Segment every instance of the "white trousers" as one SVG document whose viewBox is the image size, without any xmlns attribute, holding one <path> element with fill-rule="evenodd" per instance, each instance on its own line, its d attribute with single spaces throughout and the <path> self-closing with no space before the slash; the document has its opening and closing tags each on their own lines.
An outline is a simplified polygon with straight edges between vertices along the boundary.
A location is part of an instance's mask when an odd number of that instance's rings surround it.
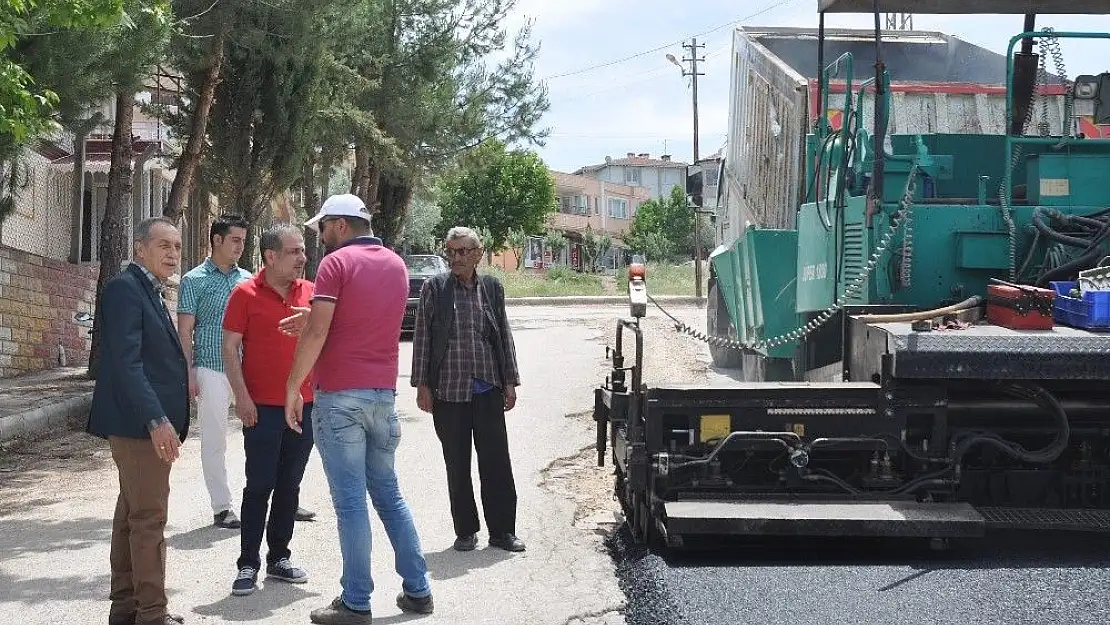
<svg viewBox="0 0 1110 625">
<path fill-rule="evenodd" d="M 229 417 L 232 395 L 230 384 L 224 373 L 203 367 L 196 367 L 196 377 L 198 389 L 197 408 L 201 442 L 202 469 L 207 489 L 209 493 L 214 515 L 231 509 L 231 495 L 225 459 L 226 453 Z"/>
</svg>

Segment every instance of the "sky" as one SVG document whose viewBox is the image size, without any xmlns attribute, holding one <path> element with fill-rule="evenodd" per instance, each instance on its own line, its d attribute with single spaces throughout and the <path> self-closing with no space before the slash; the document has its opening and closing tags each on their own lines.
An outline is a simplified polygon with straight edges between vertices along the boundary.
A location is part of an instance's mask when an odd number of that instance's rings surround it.
<svg viewBox="0 0 1110 625">
<path fill-rule="evenodd" d="M 703 158 L 722 148 L 726 137 L 732 31 L 735 26 L 817 27 L 816 0 L 604 0 L 518 0 L 507 25 L 514 31 L 531 20 L 534 40 L 541 45 L 535 75 L 547 84 L 551 106 L 541 124 L 552 132 L 542 147 L 532 146 L 553 170 L 568 171 L 604 161 L 605 156 L 620 157 L 629 152 L 672 155 L 672 159 L 687 162 L 692 158 L 692 101 L 689 80 L 665 56 L 685 57 L 681 42 L 697 36 L 705 62 L 699 65 L 699 103 L 700 153 Z M 1022 31 L 1022 16 L 955 16 L 915 15 L 914 29 L 940 31 L 1003 54 L 1010 37 Z M 1110 41 L 1062 41 L 1068 77 L 1110 71 Z M 1037 29 L 1049 26 L 1059 31 L 1110 31 L 1110 16 L 1068 16 L 1038 15 Z M 825 26 L 865 28 L 873 25 L 873 18 L 866 15 L 829 15 Z"/>
</svg>

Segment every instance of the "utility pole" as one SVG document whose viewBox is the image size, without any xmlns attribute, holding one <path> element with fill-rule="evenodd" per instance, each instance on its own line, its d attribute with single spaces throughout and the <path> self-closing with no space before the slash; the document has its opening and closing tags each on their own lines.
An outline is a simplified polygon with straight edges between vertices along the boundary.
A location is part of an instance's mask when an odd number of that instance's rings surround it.
<svg viewBox="0 0 1110 625">
<path fill-rule="evenodd" d="M 696 38 L 692 38 L 689 44 L 684 44 L 683 48 L 689 51 L 689 58 L 683 58 L 681 65 L 670 53 L 666 57 L 673 63 L 681 68 L 683 77 L 690 76 L 692 81 L 693 131 L 693 161 L 692 165 L 696 166 L 699 159 L 698 83 L 698 77 L 705 74 L 698 71 L 698 62 L 706 62 L 704 57 L 699 58 L 698 53 L 699 49 L 704 49 L 705 44 L 698 44 Z M 700 235 L 701 231 L 701 206 L 692 206 L 694 214 L 695 282 L 695 296 L 700 299 L 702 295 L 702 260 Z M 685 67 L 684 63 L 689 63 L 689 70 Z"/>
</svg>

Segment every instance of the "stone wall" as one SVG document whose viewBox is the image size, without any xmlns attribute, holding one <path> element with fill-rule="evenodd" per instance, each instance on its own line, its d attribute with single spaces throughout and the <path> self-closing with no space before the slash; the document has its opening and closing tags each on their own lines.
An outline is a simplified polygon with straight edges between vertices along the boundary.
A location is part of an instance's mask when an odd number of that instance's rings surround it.
<svg viewBox="0 0 1110 625">
<path fill-rule="evenodd" d="M 91 341 L 92 316 L 94 312 L 96 282 L 99 269 L 96 264 L 76 264 L 50 259 L 0 245 L 0 377 L 10 377 L 60 367 L 59 344 L 65 352 L 65 364 L 70 367 L 87 365 Z M 176 311 L 176 289 L 171 287 L 166 292 L 167 304 L 172 312 Z M 77 319 L 83 313 L 87 314 L 89 320 Z"/>
<path fill-rule="evenodd" d="M 51 259 L 0 245 L 0 378 L 53 368 L 60 365 L 59 344 L 64 349 L 66 365 L 73 366 L 87 364 L 91 338 L 88 334 L 92 322 L 82 323 L 74 318 L 81 313 L 93 314 L 98 266 L 86 264 L 79 265 Z"/>
</svg>

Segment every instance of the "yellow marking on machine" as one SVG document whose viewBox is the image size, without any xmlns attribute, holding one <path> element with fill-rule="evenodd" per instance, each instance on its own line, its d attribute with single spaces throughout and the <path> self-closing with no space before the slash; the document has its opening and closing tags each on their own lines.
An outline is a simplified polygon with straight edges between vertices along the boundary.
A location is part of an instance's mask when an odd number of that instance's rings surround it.
<svg viewBox="0 0 1110 625">
<path fill-rule="evenodd" d="M 700 442 L 705 443 L 717 439 L 722 439 L 728 436 L 731 432 L 731 416 L 727 415 L 701 415 L 700 420 Z"/>
<path fill-rule="evenodd" d="M 792 427 L 793 432 L 799 436 L 805 436 L 805 423 L 795 423 Z"/>
</svg>

